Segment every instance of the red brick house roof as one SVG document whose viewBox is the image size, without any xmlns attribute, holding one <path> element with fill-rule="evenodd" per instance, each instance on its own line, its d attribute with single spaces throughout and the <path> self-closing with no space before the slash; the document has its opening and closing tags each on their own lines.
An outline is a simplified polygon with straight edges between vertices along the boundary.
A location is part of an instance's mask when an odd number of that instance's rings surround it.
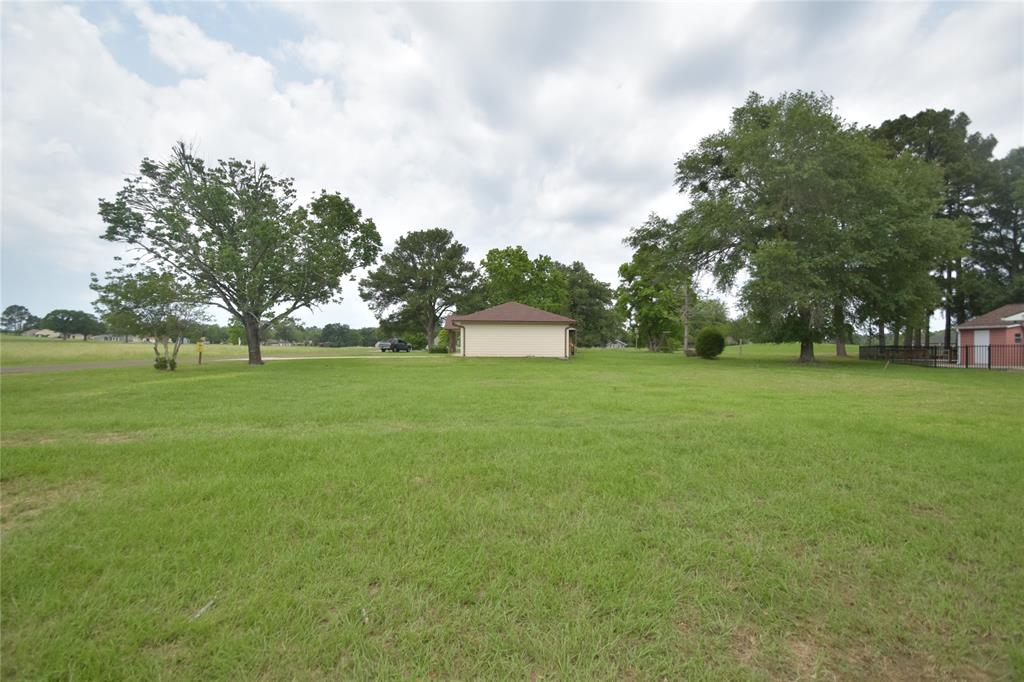
<svg viewBox="0 0 1024 682">
<path fill-rule="evenodd" d="M 574 319 L 515 302 L 508 302 L 470 314 L 449 316 L 445 323 L 445 328 L 452 329 L 453 323 L 460 322 L 520 323 L 548 323 L 575 324 Z"/>
<path fill-rule="evenodd" d="M 1024 323 L 1024 303 L 1017 303 L 1002 306 L 994 310 L 969 320 L 957 326 L 957 329 L 980 329 L 1013 327 Z"/>
</svg>

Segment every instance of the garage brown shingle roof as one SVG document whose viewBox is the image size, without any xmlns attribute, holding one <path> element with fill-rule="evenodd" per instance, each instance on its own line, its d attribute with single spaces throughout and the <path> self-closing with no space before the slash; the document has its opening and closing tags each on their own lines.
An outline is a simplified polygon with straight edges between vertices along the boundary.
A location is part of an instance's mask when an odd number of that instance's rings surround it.
<svg viewBox="0 0 1024 682">
<path fill-rule="evenodd" d="M 507 323 L 551 323 L 574 324 L 574 319 L 515 302 L 508 302 L 470 314 L 450 316 L 446 322 L 446 326 L 453 322 L 484 322 Z"/>
<path fill-rule="evenodd" d="M 1003 319 L 1017 315 L 1024 314 L 1024 303 L 1018 303 L 1005 305 L 987 313 L 969 320 L 964 323 L 957 326 L 958 329 L 972 329 L 1001 328 L 1014 326 L 1021 323 L 1020 321 L 1014 321 Z"/>
</svg>

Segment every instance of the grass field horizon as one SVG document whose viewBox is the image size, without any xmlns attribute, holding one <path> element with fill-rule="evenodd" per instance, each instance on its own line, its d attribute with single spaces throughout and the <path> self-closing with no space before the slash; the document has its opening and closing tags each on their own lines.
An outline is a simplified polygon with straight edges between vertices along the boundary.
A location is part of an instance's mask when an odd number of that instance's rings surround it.
<svg viewBox="0 0 1024 682">
<path fill-rule="evenodd" d="M 128 361 L 151 361 L 154 356 L 152 343 L 129 343 L 89 340 L 67 340 L 26 337 L 2 334 L 0 338 L 0 365 L 9 367 L 59 365 Z M 333 347 L 265 345 L 261 347 L 264 356 L 277 357 L 345 356 L 380 355 L 380 351 L 372 347 Z M 204 361 L 238 360 L 247 358 L 247 346 L 243 344 L 208 344 L 204 345 Z M 197 364 L 198 359 L 195 343 L 181 345 L 178 357 L 180 365 Z"/>
<path fill-rule="evenodd" d="M 816 365 L 799 366 L 794 345 L 731 348 L 717 361 L 631 351 L 584 350 L 572 360 L 458 358 L 420 353 L 411 362 L 307 360 L 252 367 L 239 363 L 186 364 L 175 374 L 139 367 L 4 376 L 0 385 L 2 514 L 2 674 L 4 678 L 325 679 L 379 677 L 669 679 L 1010 679 L 1024 676 L 1024 527 L 1021 523 L 1023 374 L 919 368 L 832 358 L 830 346 L 820 346 Z"/>
</svg>

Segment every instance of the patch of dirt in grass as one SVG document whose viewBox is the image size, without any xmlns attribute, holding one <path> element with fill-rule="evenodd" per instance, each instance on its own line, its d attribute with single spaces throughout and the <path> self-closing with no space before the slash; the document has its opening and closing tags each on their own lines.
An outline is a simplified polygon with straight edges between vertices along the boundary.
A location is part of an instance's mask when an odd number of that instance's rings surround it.
<svg viewBox="0 0 1024 682">
<path fill-rule="evenodd" d="M 385 433 L 397 433 L 413 431 L 420 429 L 422 425 L 407 421 L 395 421 L 381 422 L 374 424 L 374 430 Z"/>
<path fill-rule="evenodd" d="M 37 445 L 46 445 L 60 442 L 60 439 L 52 436 L 26 435 L 17 435 L 15 436 L 5 435 L 0 443 L 4 447 L 13 447 Z"/>
<path fill-rule="evenodd" d="M 124 432 L 120 433 L 115 433 L 95 434 L 86 440 L 99 444 L 108 444 L 134 442 L 139 440 L 143 437 L 141 432 Z"/>
<path fill-rule="evenodd" d="M 861 644 L 846 648 L 832 645 L 814 633 L 791 635 L 783 640 L 779 649 L 773 649 L 753 627 L 743 625 L 732 630 L 730 641 L 731 653 L 735 661 L 744 667 L 764 673 L 772 680 L 844 680 L 851 679 L 937 682 L 941 680 L 963 680 L 969 682 L 982 682 L 996 679 L 1000 676 L 968 663 L 951 668 L 939 664 L 934 655 L 920 652 L 883 651 L 869 645 Z"/>
<path fill-rule="evenodd" d="M 968 663 L 949 668 L 939 665 L 934 655 L 916 652 L 883 653 L 867 647 L 861 647 L 848 652 L 844 652 L 839 656 L 854 677 L 859 677 L 902 681 L 921 680 L 930 682 L 944 680 L 962 680 L 968 682 L 984 682 L 1002 678 L 1003 676 Z"/>
<path fill-rule="evenodd" d="M 91 486 L 87 483 L 75 483 L 55 486 L 41 487 L 16 479 L 0 483 L 0 529 L 4 532 L 19 527 L 64 503 L 77 499 L 90 492 Z"/>
<path fill-rule="evenodd" d="M 924 504 L 918 504 L 916 505 L 910 505 L 908 509 L 909 513 L 915 516 L 932 521 L 938 521 L 945 525 L 951 524 L 951 520 L 941 507 Z"/>
<path fill-rule="evenodd" d="M 808 641 L 795 639 L 791 639 L 786 642 L 786 649 L 791 668 L 796 679 L 837 679 L 835 674 L 819 667 L 821 657 L 818 646 Z"/>
<path fill-rule="evenodd" d="M 875 679 L 902 682 L 918 681 L 937 682 L 941 680 L 963 680 L 969 682 L 982 682 L 997 679 L 997 675 L 968 663 L 952 668 L 941 665 L 934 655 L 921 652 L 881 651 L 876 648 L 863 644 L 848 648 L 831 646 L 821 643 L 813 634 L 805 638 L 791 636 L 785 640 L 783 649 L 784 657 L 783 667 L 770 673 L 771 679 L 824 680 Z M 759 663 L 753 644 L 743 645 L 749 634 L 739 630 L 734 636 L 737 657 L 745 666 L 757 668 Z M 753 651 L 755 655 L 750 657 L 744 651 Z"/>
<path fill-rule="evenodd" d="M 760 639 L 757 633 L 754 629 L 747 627 L 739 627 L 732 631 L 731 642 L 733 653 L 737 661 L 746 666 L 753 666 L 758 658 L 762 649 Z"/>
<path fill-rule="evenodd" d="M 175 638 L 170 640 L 153 644 L 145 648 L 145 654 L 151 656 L 165 664 L 174 664 L 184 662 L 188 654 L 188 649 L 182 642 Z"/>
<path fill-rule="evenodd" d="M 37 434 L 26 434 L 10 436 L 5 436 L 2 440 L 2 447 L 18 447 L 55 444 L 65 442 L 102 444 L 100 445 L 135 442 L 144 438 L 144 432 L 138 431 L 128 432 L 72 433 L 47 434 L 43 435 Z"/>
</svg>

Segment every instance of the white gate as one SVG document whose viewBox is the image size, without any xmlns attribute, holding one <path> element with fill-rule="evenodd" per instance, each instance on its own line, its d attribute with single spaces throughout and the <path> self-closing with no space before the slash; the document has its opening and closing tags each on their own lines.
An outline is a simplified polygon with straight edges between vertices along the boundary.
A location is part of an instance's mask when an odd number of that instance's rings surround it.
<svg viewBox="0 0 1024 682">
<path fill-rule="evenodd" d="M 972 345 L 962 346 L 959 349 L 959 365 L 964 367 L 975 368 L 987 368 L 989 365 L 990 343 L 990 331 L 986 329 L 978 329 L 973 332 Z"/>
</svg>

